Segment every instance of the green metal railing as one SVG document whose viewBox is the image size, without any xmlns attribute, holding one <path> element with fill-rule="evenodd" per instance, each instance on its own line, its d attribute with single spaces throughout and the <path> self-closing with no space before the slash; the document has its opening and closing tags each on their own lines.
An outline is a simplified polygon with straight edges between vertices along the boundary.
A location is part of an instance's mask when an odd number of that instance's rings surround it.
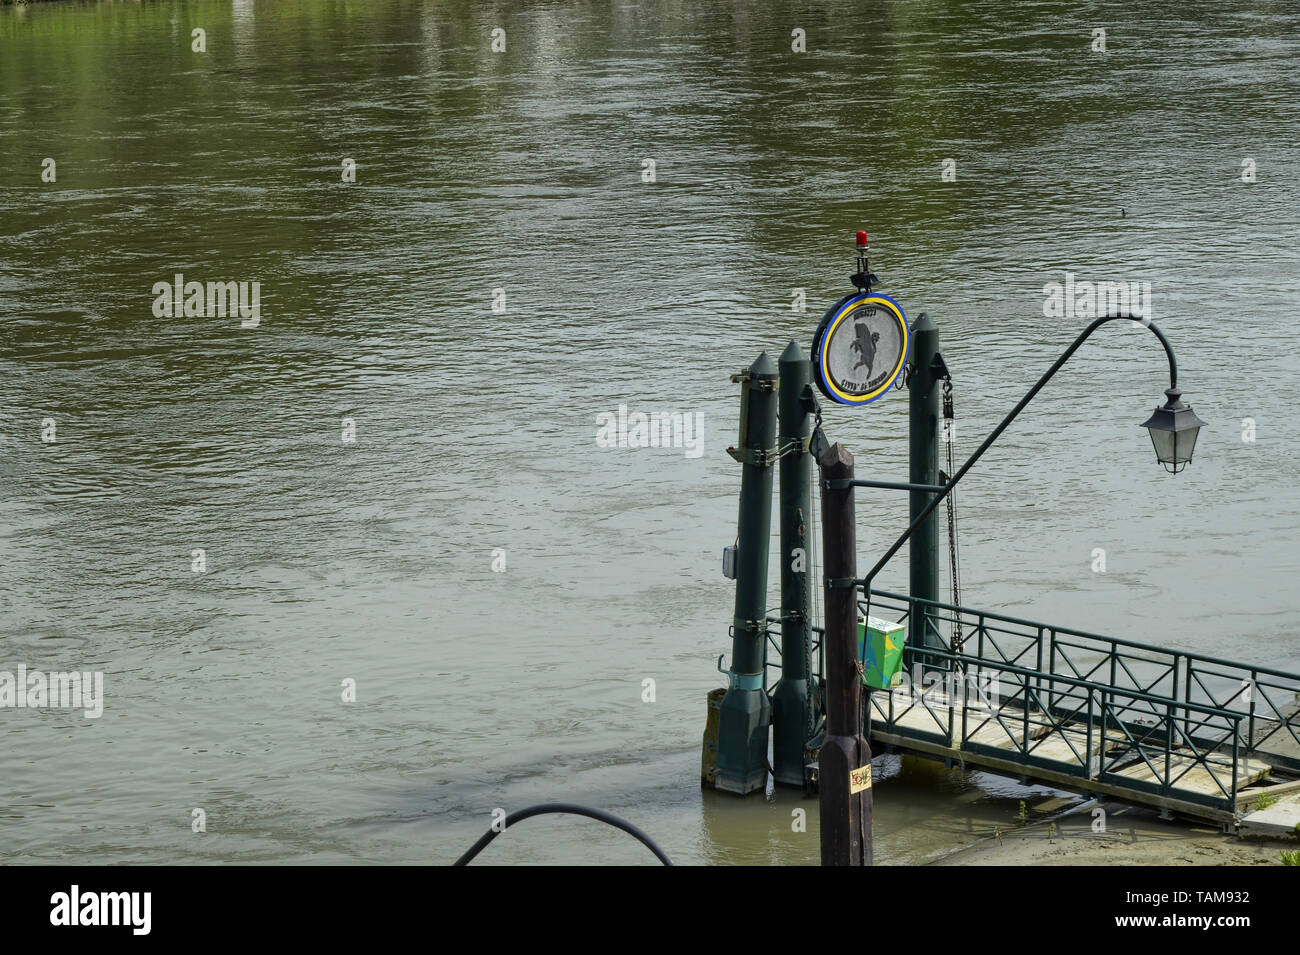
<svg viewBox="0 0 1300 955">
<path fill-rule="evenodd" d="M 1128 721 L 1162 719 L 1164 704 L 1171 702 L 1186 708 L 1208 708 L 1237 713 L 1244 721 L 1242 740 L 1248 753 L 1280 767 L 1300 771 L 1300 675 L 1032 621 L 883 591 L 872 591 L 872 612 L 895 611 L 900 621 L 907 621 L 913 605 L 925 606 L 925 625 L 949 655 L 957 649 L 962 662 L 978 661 L 981 666 L 997 663 L 1034 670 L 1048 710 L 1071 706 L 1078 696 L 1063 685 L 1053 686 L 1047 676 L 1069 677 L 1097 686 L 1135 691 Z M 1228 746 L 1224 726 L 1188 723 L 1188 736 L 1199 746 Z M 954 649 L 954 633 L 960 646 Z"/>
<path fill-rule="evenodd" d="M 873 589 L 870 601 L 859 599 L 860 611 L 908 623 L 916 606 L 930 639 L 926 649 L 908 649 L 905 685 L 891 693 L 873 692 L 867 704 L 873 730 L 1084 780 L 1090 780 L 1236 813 L 1239 791 L 1258 776 L 1246 773 L 1247 759 L 1300 772 L 1300 675 L 954 605 Z M 767 647 L 779 659 L 779 618 L 769 616 Z M 823 675 L 822 629 L 814 626 L 815 674 Z M 769 652 L 766 666 L 779 668 Z M 909 632 L 909 647 L 919 641 Z"/>
<path fill-rule="evenodd" d="M 1242 731 L 1243 713 L 1208 706 L 1190 705 L 1157 696 L 991 660 L 976 662 L 967 656 L 934 650 L 931 657 L 947 660 L 962 678 L 888 693 L 872 693 L 870 701 L 873 729 L 1040 769 L 1235 812 L 1240 781 L 1239 766 L 1244 750 Z M 1195 731 L 1209 726 L 1217 729 L 1214 746 L 1201 745 Z M 1136 709 L 1160 713 L 1160 719 L 1144 725 L 1133 718 Z M 909 715 L 923 711 L 922 725 Z M 968 678 L 974 668 L 980 670 L 978 681 Z"/>
<path fill-rule="evenodd" d="M 780 677 L 781 665 L 781 618 L 776 616 L 766 616 L 767 627 L 763 662 L 766 676 L 764 684 L 770 694 Z M 824 657 L 823 646 L 824 628 L 813 625 L 812 630 L 812 653 L 815 664 L 812 673 L 820 682 L 824 677 Z M 776 670 L 776 678 L 771 678 L 769 671 Z M 775 649 L 775 657 L 769 652 Z"/>
</svg>

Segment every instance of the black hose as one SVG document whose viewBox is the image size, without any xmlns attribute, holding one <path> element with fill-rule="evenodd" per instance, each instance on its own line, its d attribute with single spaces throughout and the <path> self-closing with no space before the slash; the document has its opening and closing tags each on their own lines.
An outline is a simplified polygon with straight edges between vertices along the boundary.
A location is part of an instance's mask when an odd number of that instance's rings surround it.
<svg viewBox="0 0 1300 955">
<path fill-rule="evenodd" d="M 580 815 L 600 821 L 630 834 L 652 851 L 664 866 L 673 866 L 672 862 L 663 850 L 642 830 L 614 815 L 600 810 L 567 803 L 549 803 L 536 805 L 510 814 L 506 819 L 503 831 L 516 823 L 533 816 L 555 813 Z M 500 832 L 490 828 L 470 849 L 455 862 L 454 866 L 464 866 L 477 856 Z"/>
</svg>

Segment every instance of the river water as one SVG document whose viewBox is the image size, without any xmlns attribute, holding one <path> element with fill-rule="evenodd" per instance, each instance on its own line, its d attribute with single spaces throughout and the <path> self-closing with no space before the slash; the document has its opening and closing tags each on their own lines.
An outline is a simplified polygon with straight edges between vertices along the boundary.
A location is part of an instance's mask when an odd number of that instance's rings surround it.
<svg viewBox="0 0 1300 955">
<path fill-rule="evenodd" d="M 0 11 L 0 669 L 103 671 L 102 717 L 56 709 L 0 709 L 0 860 L 18 862 L 450 862 L 490 824 L 492 811 L 557 798 L 607 808 L 646 828 L 678 862 L 816 862 L 816 802 L 788 792 L 743 800 L 699 790 L 699 740 L 733 608 L 719 550 L 735 538 L 737 389 L 727 375 L 794 339 L 807 347 L 820 312 L 849 289 L 853 230 L 867 228 L 881 289 L 938 320 L 955 387 L 959 450 L 969 453 L 1087 321 L 1044 315 L 1045 285 L 1056 280 L 1150 282 L 1153 315 L 1178 350 L 1186 398 L 1208 423 L 1187 472 L 1165 475 L 1140 427 L 1168 382 L 1155 337 L 1123 322 L 1102 330 L 962 484 L 963 602 L 1129 638 L 1299 670 L 1296 309 L 1300 302 L 1300 12 L 1286 3 L 847 2 L 802 5 L 542 2 L 497 11 L 466 2 L 196 2 L 52 4 Z M 876 787 L 877 862 L 926 862 L 1010 823 L 1022 788 L 909 765 Z M 632 839 L 578 819 L 528 821 L 489 848 L 484 862 L 649 862 Z M 906 479 L 906 398 L 899 393 L 860 410 L 829 409 L 826 430 L 856 452 L 859 476 Z M 260 320 L 154 315 L 154 283 L 260 282 Z M 700 415 L 700 447 L 600 448 L 595 419 L 617 409 Z M 859 495 L 860 567 L 904 527 L 905 501 L 888 491 Z M 905 552 L 880 580 L 885 589 L 906 589 Z"/>
</svg>

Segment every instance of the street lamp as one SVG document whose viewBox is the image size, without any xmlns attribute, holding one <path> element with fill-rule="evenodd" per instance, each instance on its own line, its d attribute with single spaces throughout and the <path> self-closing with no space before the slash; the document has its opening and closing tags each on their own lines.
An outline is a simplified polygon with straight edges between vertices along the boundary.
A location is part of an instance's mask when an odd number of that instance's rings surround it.
<svg viewBox="0 0 1300 955">
<path fill-rule="evenodd" d="M 1168 400 L 1164 406 L 1156 408 L 1153 414 L 1142 426 L 1148 429 L 1159 461 L 1169 473 L 1179 473 L 1191 460 L 1199 430 L 1205 423 L 1195 415 L 1191 408 L 1181 401 L 1181 391 L 1174 386 L 1165 391 Z"/>
<path fill-rule="evenodd" d="M 874 579 L 890 560 L 1038 393 L 1096 330 L 1109 322 L 1121 320 L 1137 321 L 1154 333 L 1165 351 L 1169 370 L 1170 386 L 1165 393 L 1168 399 L 1165 406 L 1158 409 L 1144 425 L 1150 430 L 1159 462 L 1172 474 L 1181 471 L 1190 460 L 1199 428 L 1205 424 L 1180 400 L 1181 392 L 1178 388 L 1177 363 L 1171 346 L 1161 329 L 1149 320 L 1135 319 L 1129 315 L 1108 315 L 1096 319 L 1085 329 L 989 435 L 939 493 L 935 493 L 903 533 L 865 576 L 856 581 L 869 601 Z"/>
</svg>

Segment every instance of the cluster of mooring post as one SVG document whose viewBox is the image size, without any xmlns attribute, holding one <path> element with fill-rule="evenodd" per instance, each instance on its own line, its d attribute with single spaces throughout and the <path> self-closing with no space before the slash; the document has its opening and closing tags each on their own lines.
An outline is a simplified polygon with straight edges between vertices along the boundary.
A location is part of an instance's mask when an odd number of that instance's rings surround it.
<svg viewBox="0 0 1300 955">
<path fill-rule="evenodd" d="M 737 540 L 728 572 L 736 581 L 728 687 L 711 695 L 712 717 L 706 736 L 703 776 L 717 789 L 742 795 L 766 789 L 769 771 L 777 785 L 805 788 L 814 769 L 821 803 L 822 864 L 869 865 L 872 858 L 870 749 L 863 722 L 868 689 L 863 686 L 860 660 L 853 486 L 830 489 L 826 482 L 853 478 L 853 456 L 839 443 L 829 448 L 819 435 L 824 581 L 811 578 L 812 483 L 816 405 L 810 360 L 792 340 L 775 367 L 766 352 L 731 380 L 742 384 L 739 441 L 729 452 L 742 466 Z M 911 484 L 931 488 L 939 484 L 940 395 L 944 369 L 937 325 L 923 314 L 914 325 L 914 348 L 908 368 Z M 767 596 L 773 472 L 779 466 L 781 677 L 769 695 L 766 684 Z M 911 541 L 910 592 L 913 598 L 938 601 L 940 566 L 938 523 L 932 513 L 917 529 Z M 826 684 L 821 705 L 815 705 L 817 678 L 812 662 L 811 592 L 815 586 L 824 586 Z M 942 645 L 942 638 L 919 603 L 912 606 L 908 654 Z M 909 493 L 912 520 L 924 510 L 934 492 L 917 488 Z M 818 711 L 825 707 L 826 732 L 818 753 L 809 750 Z"/>
<path fill-rule="evenodd" d="M 766 353 L 732 380 L 742 383 L 740 440 L 729 452 L 743 465 L 737 546 L 725 549 L 724 569 L 736 582 L 732 661 L 726 690 L 712 691 L 703 754 L 703 779 L 719 789 L 743 795 L 766 787 L 769 768 L 777 784 L 802 786 L 815 777 L 819 794 L 822 865 L 871 865 L 872 786 L 869 729 L 870 691 L 859 634 L 868 639 L 872 621 L 859 624 L 859 596 L 869 601 L 874 578 L 905 543 L 910 543 L 909 624 L 903 662 L 908 667 L 947 666 L 947 646 L 926 603 L 939 600 L 939 541 L 935 510 L 996 440 L 1063 365 L 1101 325 L 1132 316 L 1107 314 L 1090 323 L 954 474 L 939 472 L 939 414 L 951 419 L 950 376 L 940 351 L 938 326 L 922 313 L 909 330 L 912 343 L 904 380 L 909 390 L 909 482 L 855 481 L 853 455 L 841 444 L 830 445 L 820 426 L 820 408 L 810 385 L 811 363 L 793 341 L 781 356 L 779 373 Z M 906 529 L 861 579 L 857 575 L 854 492 L 856 486 L 909 491 L 910 520 Z M 1142 425 L 1149 430 L 1158 461 L 1173 474 L 1189 464 L 1202 421 L 1181 401 L 1174 353 L 1162 330 L 1147 322 L 1165 350 L 1171 375 L 1166 404 Z M 814 703 L 818 688 L 812 666 L 809 570 L 811 458 L 819 464 L 823 554 L 825 684 L 818 707 Z M 766 599 L 773 468 L 780 462 L 781 678 L 769 697 L 765 684 L 767 626 Z M 837 386 L 827 390 L 827 322 L 838 321 L 832 308 L 815 336 L 816 384 L 837 401 L 846 396 Z M 859 269 L 853 284 L 870 292 L 865 233 L 858 233 Z M 812 736 L 815 709 L 825 709 L 825 731 L 819 746 Z M 888 672 L 873 663 L 871 683 L 888 693 Z M 769 723 L 773 726 L 772 766 L 767 761 Z M 958 579 L 953 549 L 954 592 Z"/>
<path fill-rule="evenodd" d="M 716 788 L 742 795 L 766 789 L 769 769 L 778 784 L 803 787 L 806 781 L 807 745 L 813 726 L 811 671 L 812 622 L 810 610 L 811 588 L 809 542 L 812 515 L 810 443 L 816 404 L 811 390 L 811 363 L 796 343 L 791 341 L 780 358 L 779 372 L 766 353 L 732 379 L 742 384 L 740 432 L 737 447 L 728 450 L 743 465 L 735 559 L 736 597 L 732 628 L 732 655 L 727 688 L 717 711 L 716 767 L 710 769 L 706 752 L 704 775 Z M 781 589 L 780 611 L 782 675 L 769 697 L 766 684 L 764 643 L 767 639 L 767 587 L 773 472 L 780 461 L 779 511 L 781 551 L 779 558 Z M 769 725 L 773 741 L 772 763 L 768 761 Z"/>
</svg>

